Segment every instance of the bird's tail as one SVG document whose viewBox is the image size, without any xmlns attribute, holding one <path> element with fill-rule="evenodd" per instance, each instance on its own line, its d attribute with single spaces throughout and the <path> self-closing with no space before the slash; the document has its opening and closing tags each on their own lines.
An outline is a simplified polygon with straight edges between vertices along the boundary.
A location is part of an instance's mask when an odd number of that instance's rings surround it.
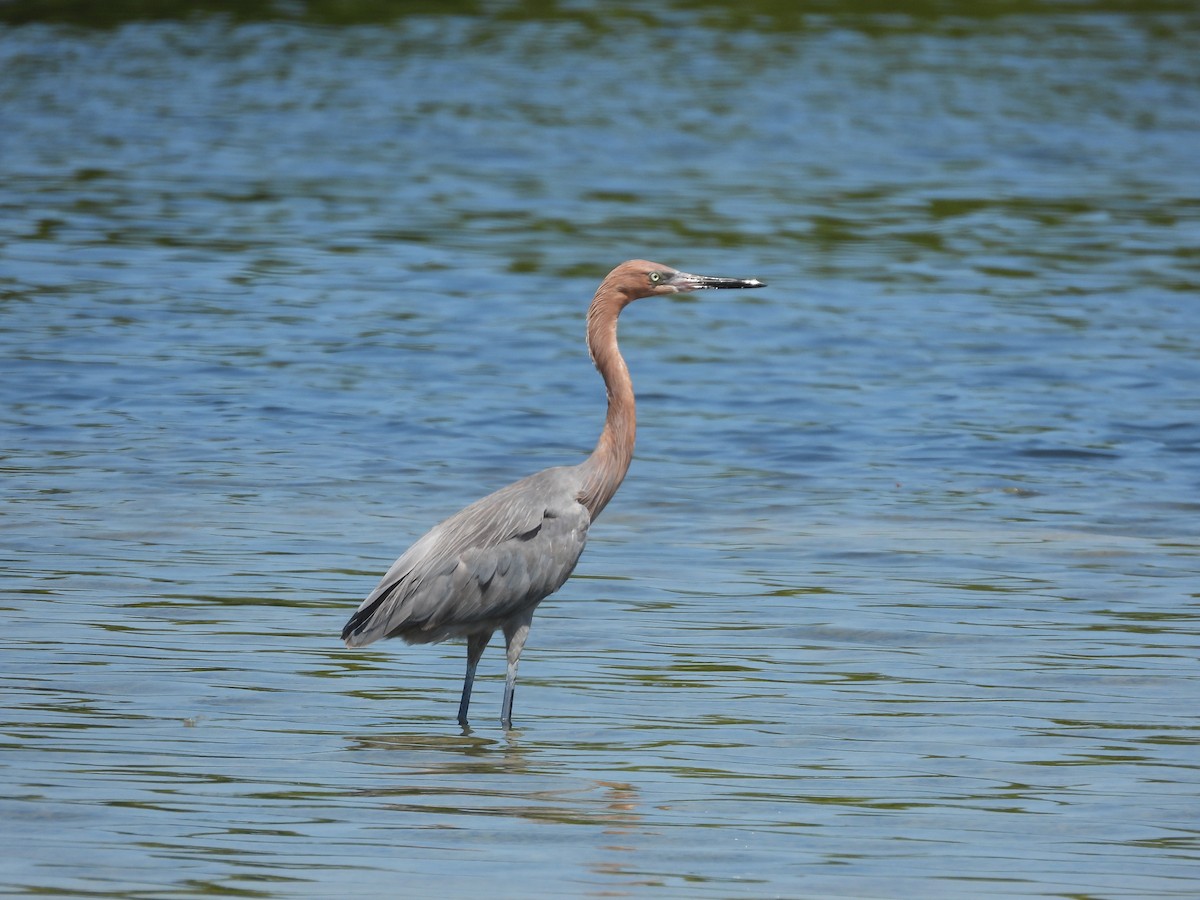
<svg viewBox="0 0 1200 900">
<path fill-rule="evenodd" d="M 379 635 L 370 632 L 368 628 L 371 619 L 378 608 L 384 601 L 387 595 L 383 594 L 370 603 L 364 604 L 350 618 L 342 630 L 341 637 L 347 647 L 353 648 L 367 645 L 378 639 Z"/>
</svg>

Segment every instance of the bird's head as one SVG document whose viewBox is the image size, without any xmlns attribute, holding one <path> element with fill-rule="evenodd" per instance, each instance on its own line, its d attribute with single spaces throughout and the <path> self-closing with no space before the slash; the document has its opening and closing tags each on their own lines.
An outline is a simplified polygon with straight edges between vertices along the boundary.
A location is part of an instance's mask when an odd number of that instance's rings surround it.
<svg viewBox="0 0 1200 900">
<path fill-rule="evenodd" d="M 746 279 L 708 276 L 685 273 L 664 265 L 644 260 L 630 260 L 616 267 L 606 278 L 603 286 L 624 296 L 626 304 L 640 298 L 658 295 L 680 293 L 709 289 L 740 289 L 764 287 L 765 283 L 754 278 Z"/>
</svg>

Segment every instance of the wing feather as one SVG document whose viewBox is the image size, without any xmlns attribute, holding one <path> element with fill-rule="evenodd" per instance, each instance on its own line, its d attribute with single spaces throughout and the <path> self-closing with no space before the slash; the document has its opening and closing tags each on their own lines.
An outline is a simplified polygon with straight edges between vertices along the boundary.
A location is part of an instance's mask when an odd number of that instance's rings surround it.
<svg viewBox="0 0 1200 900">
<path fill-rule="evenodd" d="M 578 500 L 579 480 L 573 467 L 559 467 L 525 478 L 476 502 L 435 526 L 397 559 L 349 621 L 341 635 L 348 646 L 363 646 L 381 638 L 397 636 L 411 642 L 430 642 L 496 627 L 505 619 L 536 604 L 559 588 L 573 571 L 585 544 L 591 516 Z"/>
</svg>

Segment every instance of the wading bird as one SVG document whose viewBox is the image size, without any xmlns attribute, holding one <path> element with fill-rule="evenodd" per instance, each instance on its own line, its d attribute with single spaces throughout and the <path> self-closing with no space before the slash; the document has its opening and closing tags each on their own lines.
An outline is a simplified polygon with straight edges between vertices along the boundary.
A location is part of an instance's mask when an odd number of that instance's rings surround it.
<svg viewBox="0 0 1200 900">
<path fill-rule="evenodd" d="M 537 605 L 567 580 L 584 549 L 589 527 L 617 491 L 630 465 L 635 441 L 635 401 L 631 379 L 617 342 L 617 320 L 624 307 L 639 298 L 707 289 L 755 288 L 766 286 L 759 280 L 691 275 L 647 260 L 631 260 L 616 267 L 598 287 L 588 311 L 586 339 L 589 353 L 606 386 L 608 405 L 605 423 L 594 451 L 578 465 L 549 468 L 518 481 L 474 503 L 432 528 L 396 561 L 346 624 L 341 636 L 348 647 L 361 647 L 383 638 L 400 637 L 408 643 L 431 643 L 453 638 L 467 639 L 467 666 L 458 714 L 458 722 L 465 727 L 477 663 L 496 629 L 504 630 L 508 667 L 500 722 L 509 729 L 519 660 Z"/>
</svg>

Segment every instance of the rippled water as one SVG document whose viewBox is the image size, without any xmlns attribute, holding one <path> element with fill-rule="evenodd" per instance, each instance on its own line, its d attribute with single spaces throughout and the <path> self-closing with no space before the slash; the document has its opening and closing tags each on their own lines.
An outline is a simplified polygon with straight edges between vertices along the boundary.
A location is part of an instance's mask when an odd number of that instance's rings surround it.
<svg viewBox="0 0 1200 900">
<path fill-rule="evenodd" d="M 0 893 L 80 896 L 238 896 L 1191 897 L 1200 892 L 1200 303 L 1200 21 L 1184 7 L 1115 5 L 922 6 L 919 17 L 871 11 L 800 14 L 769 3 L 606 6 L 387 16 L 342 25 L 296 12 L 258 21 L 210 16 L 88 25 L 32 22 L 0 26 L 0 413 L 6 502 L 0 508 L 5 585 Z M 582 347 L 583 309 L 600 277 L 631 255 L 711 274 L 761 276 L 768 290 L 645 302 L 625 313 L 621 339 L 639 390 L 641 433 L 630 478 L 597 525 L 576 577 L 540 610 L 524 657 L 514 732 L 498 728 L 503 653 L 485 654 L 468 733 L 455 724 L 462 646 L 341 648 L 338 630 L 390 561 L 431 523 L 508 480 L 588 452 L 599 429 L 605 396 Z"/>
</svg>

